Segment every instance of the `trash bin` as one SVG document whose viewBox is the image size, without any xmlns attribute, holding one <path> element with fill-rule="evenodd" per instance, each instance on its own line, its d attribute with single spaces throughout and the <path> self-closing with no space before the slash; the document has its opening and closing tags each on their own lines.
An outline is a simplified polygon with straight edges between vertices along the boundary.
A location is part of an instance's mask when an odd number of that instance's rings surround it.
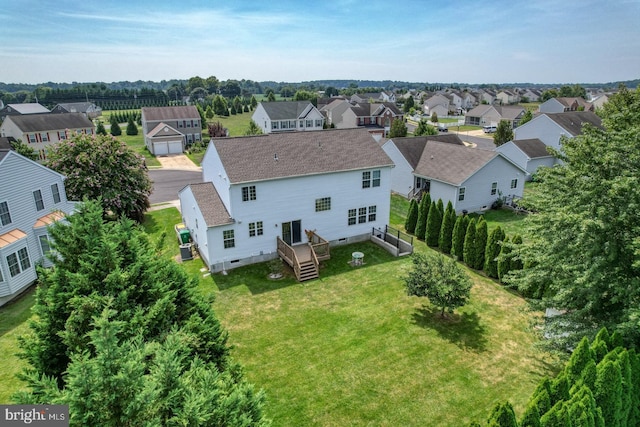
<svg viewBox="0 0 640 427">
<path fill-rule="evenodd" d="M 180 251 L 181 259 L 182 261 L 189 260 L 193 259 L 192 251 L 191 249 L 192 245 L 189 243 L 185 244 L 181 244 L 180 247 Z"/>
<path fill-rule="evenodd" d="M 190 243 L 190 233 L 188 229 L 183 229 L 179 230 L 179 239 L 181 244 L 185 244 Z"/>
</svg>

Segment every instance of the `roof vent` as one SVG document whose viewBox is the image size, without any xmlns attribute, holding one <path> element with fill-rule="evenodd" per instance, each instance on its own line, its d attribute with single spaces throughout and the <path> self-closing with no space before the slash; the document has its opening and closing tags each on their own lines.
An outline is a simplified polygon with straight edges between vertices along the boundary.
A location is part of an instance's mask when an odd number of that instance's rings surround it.
<svg viewBox="0 0 640 427">
<path fill-rule="evenodd" d="M 274 155 L 274 161 L 278 162 L 276 161 L 278 161 L 278 156 L 276 152 Z"/>
</svg>

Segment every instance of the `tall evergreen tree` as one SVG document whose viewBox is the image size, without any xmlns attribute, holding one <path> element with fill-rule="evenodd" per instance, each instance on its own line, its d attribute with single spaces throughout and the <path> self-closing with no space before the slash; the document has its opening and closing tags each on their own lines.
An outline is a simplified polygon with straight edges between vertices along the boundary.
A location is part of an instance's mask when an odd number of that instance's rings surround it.
<svg viewBox="0 0 640 427">
<path fill-rule="evenodd" d="M 112 115 L 111 117 L 110 124 L 110 131 L 111 135 L 115 136 L 119 136 L 123 133 L 122 132 L 117 119 L 116 116 Z"/>
<path fill-rule="evenodd" d="M 126 130 L 126 134 L 130 136 L 137 135 L 138 133 L 138 129 L 134 121 L 134 119 L 132 115 L 130 115 L 128 119 L 128 122 Z"/>
<path fill-rule="evenodd" d="M 458 215 L 456 219 L 454 226 L 452 242 L 452 247 L 451 254 L 460 261 L 464 261 L 464 243 L 469 220 L 469 217 L 466 215 Z"/>
<path fill-rule="evenodd" d="M 476 218 L 471 218 L 468 224 L 464 240 L 463 253 L 463 260 L 469 267 L 473 268 L 476 264 L 476 252 L 475 248 L 476 234 Z"/>
<path fill-rule="evenodd" d="M 405 222 L 405 229 L 407 233 L 414 234 L 416 226 L 418 219 L 418 210 L 419 212 L 418 204 L 414 198 L 412 198 L 408 209 L 408 213 Z"/>
<path fill-rule="evenodd" d="M 597 404 L 601 409 L 607 427 L 612 426 L 617 427 L 621 425 L 622 407 L 622 377 L 620 367 L 618 364 L 610 360 L 603 360 L 603 362 L 598 364 L 597 369 L 597 376 L 595 385 L 594 396 Z"/>
<path fill-rule="evenodd" d="M 443 217 L 442 224 L 440 232 L 438 245 L 442 252 L 446 254 L 451 253 L 453 234 L 453 230 L 455 225 L 456 219 L 456 215 L 452 205 L 451 201 L 449 201 Z"/>
<path fill-rule="evenodd" d="M 492 278 L 498 278 L 498 263 L 497 258 L 500 254 L 502 241 L 505 239 L 505 234 L 500 226 L 496 226 L 491 232 L 488 239 L 485 252 L 485 257 L 484 270 L 487 275 Z"/>
<path fill-rule="evenodd" d="M 436 202 L 432 202 L 428 215 L 427 222 L 427 227 L 426 231 L 425 240 L 428 245 L 432 247 L 437 247 L 439 238 L 440 231 L 442 220 L 442 214 Z"/>
<path fill-rule="evenodd" d="M 431 205 L 431 199 L 429 193 L 424 193 L 420 201 L 418 213 L 418 217 L 415 232 L 416 237 L 421 240 L 425 239 L 427 224 L 427 220 L 429 212 Z"/>
<path fill-rule="evenodd" d="M 489 417 L 488 421 L 488 425 L 492 427 L 519 427 L 516 418 L 515 413 L 512 406 L 509 402 L 504 402 L 504 403 L 496 405 L 493 410 Z"/>
<path fill-rule="evenodd" d="M 100 120 L 98 120 L 98 122 L 96 126 L 96 134 L 103 135 L 107 135 L 107 132 L 102 121 Z"/>
<path fill-rule="evenodd" d="M 498 258 L 497 267 L 498 278 L 500 282 L 504 283 L 505 278 L 509 272 L 511 267 L 511 257 L 512 259 L 511 250 L 511 242 L 509 238 L 505 236 L 501 246 L 500 253 Z"/>
<path fill-rule="evenodd" d="M 473 268 L 477 270 L 482 270 L 484 266 L 485 255 L 488 238 L 488 227 L 486 222 L 482 216 L 481 216 L 477 222 L 474 248 L 475 252 L 475 260 Z"/>
</svg>

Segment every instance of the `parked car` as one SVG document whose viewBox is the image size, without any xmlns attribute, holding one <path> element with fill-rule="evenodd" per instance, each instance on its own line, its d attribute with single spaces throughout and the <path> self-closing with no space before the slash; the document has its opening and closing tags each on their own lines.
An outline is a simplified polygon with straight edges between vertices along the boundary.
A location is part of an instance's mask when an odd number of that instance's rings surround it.
<svg viewBox="0 0 640 427">
<path fill-rule="evenodd" d="M 443 126 L 439 126 L 438 129 L 439 132 L 448 132 L 448 128 Z"/>
<path fill-rule="evenodd" d="M 497 129 L 497 127 L 492 125 L 490 126 L 484 126 L 483 129 L 484 133 L 495 133 Z"/>
</svg>

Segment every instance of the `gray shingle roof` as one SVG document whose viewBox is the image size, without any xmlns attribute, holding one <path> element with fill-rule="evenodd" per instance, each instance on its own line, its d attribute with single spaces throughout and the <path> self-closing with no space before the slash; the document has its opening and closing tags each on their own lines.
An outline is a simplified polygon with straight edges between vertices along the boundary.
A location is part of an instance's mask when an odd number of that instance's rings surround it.
<svg viewBox="0 0 640 427">
<path fill-rule="evenodd" d="M 262 105 L 271 120 L 290 120 L 299 118 L 306 108 L 308 108 L 311 103 L 310 101 L 278 101 L 274 102 L 261 102 Z"/>
<path fill-rule="evenodd" d="M 234 222 L 222 201 L 212 182 L 205 182 L 203 183 L 190 184 L 189 186 L 192 192 L 206 223 L 206 227 L 210 227 L 231 224 Z"/>
<path fill-rule="evenodd" d="M 166 107 L 144 107 L 141 109 L 143 118 L 147 121 L 166 121 L 180 119 L 200 119 L 200 114 L 195 106 L 170 106 Z"/>
<path fill-rule="evenodd" d="M 28 114 L 47 113 L 50 111 L 42 105 L 38 103 L 23 103 L 21 104 L 7 104 L 4 109 L 8 109 L 9 107 L 21 114 Z"/>
<path fill-rule="evenodd" d="M 75 103 L 61 103 L 57 104 L 54 110 L 58 107 L 68 112 L 79 112 L 86 113 L 88 109 L 95 105 L 90 102 L 77 102 Z"/>
<path fill-rule="evenodd" d="M 499 154 L 494 151 L 485 150 L 452 144 L 434 141 L 428 141 L 424 151 L 414 173 L 417 175 L 449 183 L 457 186 L 461 184 L 467 179 Z"/>
<path fill-rule="evenodd" d="M 547 151 L 547 147 L 539 138 L 535 138 L 531 139 L 514 140 L 513 144 L 517 147 L 531 159 L 538 158 L 546 157 L 550 157 L 552 155 Z"/>
<path fill-rule="evenodd" d="M 566 130 L 574 136 L 578 135 L 582 133 L 582 126 L 585 122 L 602 129 L 602 123 L 601 118 L 594 113 L 589 111 L 576 111 L 574 112 L 552 113 L 545 113 L 548 117 Z"/>
<path fill-rule="evenodd" d="M 12 116 L 7 116 L 6 120 L 12 120 L 22 132 L 39 132 L 57 130 L 85 128 L 93 128 L 94 124 L 81 113 L 52 114 L 48 113 L 32 114 Z"/>
<path fill-rule="evenodd" d="M 464 145 L 464 144 L 457 134 L 448 134 L 446 135 L 437 135 L 427 136 L 411 137 L 393 138 L 392 140 L 394 144 L 414 170 L 415 170 L 421 158 L 428 140 L 436 141 L 458 145 Z"/>
<path fill-rule="evenodd" d="M 232 184 L 292 177 L 389 166 L 394 164 L 365 128 L 358 128 L 285 133 L 275 133 L 257 136 L 226 138 L 217 138 L 211 141 L 219 156 Z"/>
</svg>

